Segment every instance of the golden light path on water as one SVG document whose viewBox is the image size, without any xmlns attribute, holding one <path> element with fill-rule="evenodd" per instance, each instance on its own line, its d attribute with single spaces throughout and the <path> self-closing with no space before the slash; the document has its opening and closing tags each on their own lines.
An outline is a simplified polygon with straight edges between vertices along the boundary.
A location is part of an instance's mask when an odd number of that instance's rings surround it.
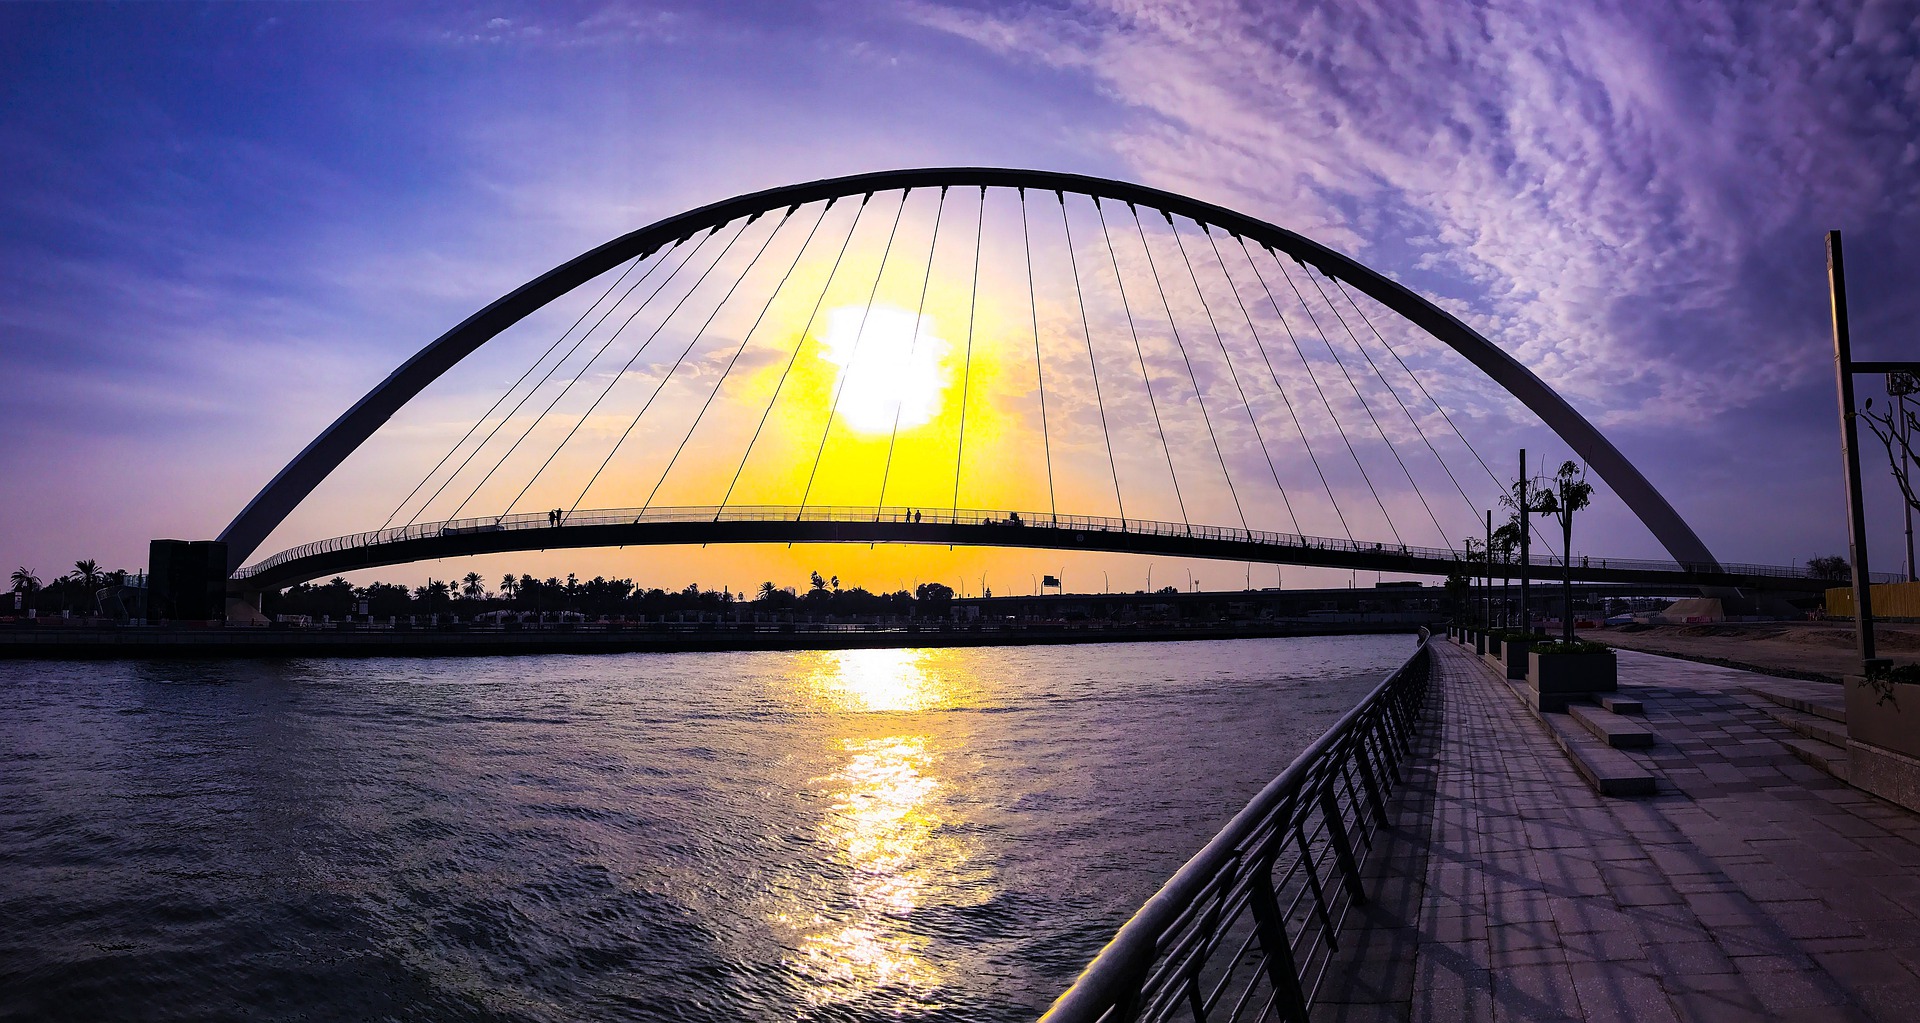
<svg viewBox="0 0 1920 1023">
<path fill-rule="evenodd" d="M 852 732 L 869 717 L 888 734 L 852 735 L 838 740 L 845 760 L 836 772 L 814 781 L 831 804 L 818 829 L 845 874 L 836 905 L 813 915 L 798 942 L 796 967 L 810 980 L 809 997 L 817 1004 L 857 1002 L 885 989 L 916 995 L 930 993 L 946 979 L 940 966 L 927 957 L 929 938 L 906 927 L 907 918 L 935 901 L 946 907 L 979 904 L 993 892 L 991 872 L 973 863 L 969 844 L 946 830 L 942 812 L 953 805 L 938 772 L 943 754 L 931 736 L 894 727 L 920 714 L 941 712 L 957 705 L 962 693 L 929 667 L 937 652 L 920 650 L 863 650 L 824 653 L 808 686 L 821 705 L 847 718 Z"/>
</svg>

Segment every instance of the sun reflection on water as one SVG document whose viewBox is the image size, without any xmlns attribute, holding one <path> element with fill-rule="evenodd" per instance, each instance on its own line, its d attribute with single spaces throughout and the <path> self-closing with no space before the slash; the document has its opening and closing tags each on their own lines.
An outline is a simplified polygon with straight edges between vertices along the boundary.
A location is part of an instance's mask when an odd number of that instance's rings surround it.
<svg viewBox="0 0 1920 1023">
<path fill-rule="evenodd" d="M 819 661 L 810 681 L 812 690 L 820 700 L 833 710 L 860 712 L 914 712 L 954 707 L 957 695 L 943 681 L 926 670 L 931 651 L 900 649 L 826 651 Z"/>
<path fill-rule="evenodd" d="M 921 989 L 937 981 L 936 969 L 922 958 L 928 940 L 898 925 L 921 905 L 934 876 L 947 866 L 939 861 L 965 859 L 957 849 L 931 849 L 930 836 L 940 823 L 930 804 L 940 782 L 926 773 L 931 759 L 924 736 L 896 736 L 843 742 L 850 759 L 840 771 L 825 781 L 834 786 L 832 811 L 821 826 L 822 835 L 834 848 L 845 871 L 848 901 L 830 916 L 821 913 L 814 921 L 820 928 L 802 938 L 799 950 L 806 970 L 822 982 L 816 999 L 829 1002 L 898 985 Z"/>
<path fill-rule="evenodd" d="M 941 728 L 897 727 L 900 722 L 883 719 L 885 731 L 837 739 L 840 767 L 813 782 L 827 809 L 818 826 L 818 839 L 830 852 L 831 873 L 814 890 L 820 901 L 781 921 L 796 926 L 795 971 L 807 979 L 810 999 L 821 1006 L 903 998 L 919 1001 L 941 986 L 946 970 L 927 955 L 933 939 L 910 919 L 917 913 L 977 906 L 990 898 L 995 886 L 991 870 L 972 861 L 971 844 L 954 818 L 960 811 L 949 782 L 939 777 L 943 752 L 954 748 L 954 738 Z M 927 651 L 855 650 L 822 655 L 807 685 L 821 705 L 847 716 L 842 725 L 853 728 L 869 714 L 913 714 L 953 707 L 957 693 L 927 668 Z"/>
</svg>

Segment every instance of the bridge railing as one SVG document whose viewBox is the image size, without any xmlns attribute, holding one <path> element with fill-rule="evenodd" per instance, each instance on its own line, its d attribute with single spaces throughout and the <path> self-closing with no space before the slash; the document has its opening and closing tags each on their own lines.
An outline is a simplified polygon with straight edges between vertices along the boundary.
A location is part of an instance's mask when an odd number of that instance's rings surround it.
<svg viewBox="0 0 1920 1023">
<path fill-rule="evenodd" d="M 1125 1023 L 1137 1020 L 1304 1020 L 1339 946 L 1339 931 L 1348 908 L 1366 900 L 1361 868 L 1388 819 L 1387 800 L 1400 776 L 1400 759 L 1410 750 L 1425 698 L 1430 670 L 1429 634 L 1423 629 L 1415 653 L 1276 777 L 1130 919 L 1042 1018 L 1042 1023 Z"/>
<path fill-rule="evenodd" d="M 1397 554 L 1425 561 L 1457 562 L 1471 575 L 1486 575 L 1486 562 L 1471 559 L 1461 550 L 1340 539 L 1245 528 L 1090 515 L 1058 515 L 1047 512 L 825 505 L 804 507 L 790 506 L 682 507 L 580 510 L 555 517 L 549 511 L 421 523 L 336 537 L 288 549 L 237 571 L 234 578 L 243 580 L 296 560 L 347 549 L 366 548 L 447 535 L 651 523 L 800 522 L 893 522 L 926 525 L 991 526 L 1192 538 L 1239 542 L 1292 550 L 1311 550 L 1358 554 Z M 1743 564 L 1696 564 L 1634 559 L 1593 559 L 1585 556 L 1575 558 L 1577 568 L 1684 574 L 1724 574 L 1808 579 L 1805 567 Z M 1544 555 L 1533 558 L 1533 570 L 1540 577 L 1563 568 L 1564 560 Z M 1875 573 L 1875 581 L 1900 581 L 1897 573 Z"/>
</svg>

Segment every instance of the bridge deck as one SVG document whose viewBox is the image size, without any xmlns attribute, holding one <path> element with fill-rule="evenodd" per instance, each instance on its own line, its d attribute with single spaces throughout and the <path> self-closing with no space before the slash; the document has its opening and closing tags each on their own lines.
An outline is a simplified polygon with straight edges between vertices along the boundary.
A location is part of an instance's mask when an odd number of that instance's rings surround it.
<svg viewBox="0 0 1920 1023">
<path fill-rule="evenodd" d="M 267 590 L 354 570 L 433 559 L 525 550 L 726 543 L 906 543 L 990 547 L 1065 549 L 1174 556 L 1440 576 L 1463 569 L 1482 576 L 1486 566 L 1467 561 L 1461 551 L 1300 535 L 1242 528 L 1099 516 L 1053 515 L 1045 512 L 951 511 L 868 506 L 859 508 L 732 507 L 581 510 L 555 523 L 545 512 L 427 523 L 334 538 L 281 552 L 235 573 L 235 580 L 249 590 Z M 1629 582 L 1810 592 L 1826 586 L 1793 566 L 1731 565 L 1684 565 L 1671 562 L 1575 557 L 1574 578 L 1587 582 Z M 1558 578 L 1564 566 L 1550 558 L 1535 556 L 1533 577 L 1543 582 Z"/>
<path fill-rule="evenodd" d="M 1321 1019 L 1499 1020 L 1911 1020 L 1920 1010 L 1920 816 L 1859 792 L 1794 759 L 1781 742 L 1793 734 L 1760 712 L 1740 690 L 1766 676 L 1640 654 L 1620 653 L 1622 690 L 1645 701 L 1649 725 L 1662 739 L 1645 760 L 1660 778 L 1661 794 L 1638 800 L 1594 796 L 1540 726 L 1484 664 L 1452 643 L 1436 639 L 1434 722 L 1404 793 L 1391 854 L 1380 857 L 1379 899 L 1350 921 L 1347 968 L 1314 1012 Z"/>
</svg>

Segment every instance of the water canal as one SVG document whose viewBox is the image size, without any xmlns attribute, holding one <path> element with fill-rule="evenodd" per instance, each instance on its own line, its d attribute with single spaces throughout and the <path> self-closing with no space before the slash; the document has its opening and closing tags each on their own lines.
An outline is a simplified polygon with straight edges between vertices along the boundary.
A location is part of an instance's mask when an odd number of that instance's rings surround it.
<svg viewBox="0 0 1920 1023">
<path fill-rule="evenodd" d="M 1407 656 L 1411 636 L 1353 636 L 1100 646 L 338 661 L 0 664 L 0 1014 L 0 1019 L 639 1019 L 1024 1020 L 1043 1009 L 1145 897 L 1297 752 Z"/>
</svg>

